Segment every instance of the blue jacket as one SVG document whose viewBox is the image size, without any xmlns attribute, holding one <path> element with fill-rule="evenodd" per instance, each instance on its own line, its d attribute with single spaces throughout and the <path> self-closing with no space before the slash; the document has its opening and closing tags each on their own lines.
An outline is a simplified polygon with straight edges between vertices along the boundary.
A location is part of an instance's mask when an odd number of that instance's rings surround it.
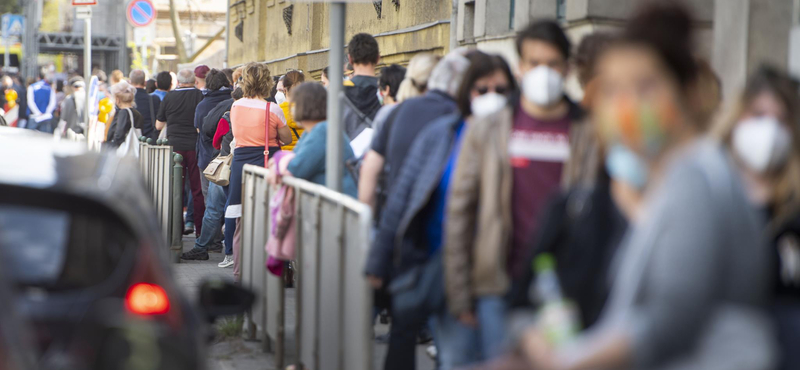
<svg viewBox="0 0 800 370">
<path fill-rule="evenodd" d="M 294 177 L 299 178 L 321 185 L 325 185 L 326 167 L 327 133 L 328 126 L 327 122 L 320 122 L 312 131 L 307 131 L 301 136 L 293 150 L 295 156 L 288 165 L 288 170 Z M 357 197 L 357 186 L 351 174 L 345 170 L 343 175 L 342 188 L 342 193 L 353 197 Z M 347 136 L 342 131 L 341 136 L 343 149 L 342 158 L 343 162 L 356 158 L 349 143 Z"/>
<path fill-rule="evenodd" d="M 52 114 L 56 108 L 56 96 L 55 92 L 49 84 L 44 79 L 29 86 L 27 91 L 28 111 L 29 117 L 37 122 L 49 120 L 53 118 Z"/>
<path fill-rule="evenodd" d="M 204 98 L 198 105 L 195 112 L 194 123 L 195 128 L 202 131 L 203 123 L 205 118 L 218 104 L 231 98 L 231 89 L 222 89 L 214 91 L 210 91 L 206 93 Z M 210 162 L 214 149 L 210 142 L 206 142 L 202 140 L 202 135 L 198 135 L 196 147 L 198 158 L 198 166 L 202 172 Z"/>
<path fill-rule="evenodd" d="M 365 270 L 366 274 L 388 279 L 418 264 L 425 262 L 429 257 L 429 252 L 425 242 L 425 234 L 424 219 L 426 207 L 440 182 L 455 142 L 456 129 L 462 120 L 461 114 L 456 113 L 439 118 L 426 127 L 417 137 L 391 189 L 374 242 L 369 251 Z"/>
<path fill-rule="evenodd" d="M 153 138 L 155 141 L 158 137 L 159 132 L 155 128 L 155 122 L 158 111 L 160 107 L 161 101 L 157 96 L 148 95 L 145 89 L 137 88 L 137 89 L 134 99 L 136 105 L 136 109 L 143 117 L 142 135 L 148 138 Z M 151 112 L 151 105 L 153 109 Z"/>
</svg>

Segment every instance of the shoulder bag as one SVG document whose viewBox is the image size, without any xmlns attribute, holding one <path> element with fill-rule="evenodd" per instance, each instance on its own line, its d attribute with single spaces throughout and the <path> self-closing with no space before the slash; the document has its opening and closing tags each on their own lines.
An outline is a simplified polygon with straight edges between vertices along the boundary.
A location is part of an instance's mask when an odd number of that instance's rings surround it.
<svg viewBox="0 0 800 370">
<path fill-rule="evenodd" d="M 231 169 L 233 154 L 232 150 L 229 155 L 219 155 L 211 160 L 203 172 L 203 174 L 207 180 L 220 186 L 228 186 L 230 182 Z"/>
<path fill-rule="evenodd" d="M 125 140 L 117 149 L 117 154 L 121 156 L 132 155 L 138 158 L 139 154 L 139 139 L 142 135 L 141 129 L 135 127 L 135 121 L 134 116 L 131 109 L 127 108 L 128 109 L 124 109 L 128 114 L 131 122 L 131 126 L 126 135 Z"/>
</svg>

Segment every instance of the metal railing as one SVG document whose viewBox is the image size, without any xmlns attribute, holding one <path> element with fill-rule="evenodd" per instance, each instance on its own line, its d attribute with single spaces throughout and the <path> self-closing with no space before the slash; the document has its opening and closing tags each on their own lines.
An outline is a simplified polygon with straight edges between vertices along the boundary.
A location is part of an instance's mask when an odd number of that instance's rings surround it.
<svg viewBox="0 0 800 370">
<path fill-rule="evenodd" d="M 369 243 L 371 212 L 367 206 L 348 196 L 300 179 L 284 178 L 283 183 L 295 189 L 296 244 L 296 269 L 294 273 L 296 284 L 296 356 L 294 361 L 298 368 L 321 370 L 366 370 L 372 366 L 372 293 L 362 273 Z M 241 280 L 243 285 L 257 292 L 259 296 L 246 321 L 251 338 L 259 337 L 265 342 L 265 349 L 275 352 L 277 368 L 285 366 L 287 306 L 285 279 L 269 274 L 264 266 L 267 260 L 265 247 L 269 234 L 269 201 L 276 190 L 267 183 L 268 170 L 259 166 L 245 165 L 243 174 L 241 239 Z"/>
<path fill-rule="evenodd" d="M 180 262 L 179 257 L 182 250 L 183 219 L 182 208 L 183 171 L 181 163 L 183 159 L 181 155 L 173 152 L 172 147 L 168 145 L 166 140 L 159 140 L 153 146 L 153 140 L 142 137 L 139 144 L 139 166 L 149 193 L 154 203 L 159 224 L 160 224 L 167 240 L 170 245 L 170 257 L 173 262 Z"/>
</svg>

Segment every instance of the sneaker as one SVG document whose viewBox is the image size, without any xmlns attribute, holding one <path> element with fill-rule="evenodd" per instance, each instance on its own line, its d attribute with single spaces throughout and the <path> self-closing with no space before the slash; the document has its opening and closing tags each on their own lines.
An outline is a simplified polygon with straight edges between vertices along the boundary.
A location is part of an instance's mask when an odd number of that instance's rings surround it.
<svg viewBox="0 0 800 370">
<path fill-rule="evenodd" d="M 194 233 L 195 229 L 194 223 L 192 222 L 186 222 L 184 228 L 183 234 L 185 235 L 189 235 L 193 233 Z"/>
<path fill-rule="evenodd" d="M 438 353 L 438 351 L 435 345 L 429 345 L 426 349 L 425 351 L 429 358 L 436 360 Z"/>
<path fill-rule="evenodd" d="M 221 244 L 217 244 L 219 245 L 214 245 L 208 248 L 208 252 L 213 253 L 221 253 L 223 248 L 223 245 Z"/>
<path fill-rule="evenodd" d="M 185 260 L 206 260 L 210 259 L 208 254 L 205 250 L 199 249 L 193 249 L 188 252 L 185 252 L 181 254 L 180 259 Z"/>
<path fill-rule="evenodd" d="M 218 267 L 223 268 L 225 268 L 230 267 L 234 265 L 234 263 L 232 255 L 225 255 L 224 260 L 218 264 Z"/>
</svg>

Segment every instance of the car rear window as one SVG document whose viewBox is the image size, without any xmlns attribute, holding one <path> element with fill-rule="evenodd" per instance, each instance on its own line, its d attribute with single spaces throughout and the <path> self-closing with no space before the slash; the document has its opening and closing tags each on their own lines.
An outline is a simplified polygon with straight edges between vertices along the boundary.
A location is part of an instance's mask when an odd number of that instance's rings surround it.
<svg viewBox="0 0 800 370">
<path fill-rule="evenodd" d="M 116 219 L 105 215 L 82 211 L 80 207 L 73 209 L 60 209 L 23 205 L 0 205 L 0 263 L 17 284 L 30 287 L 38 287 L 50 290 L 63 290 L 84 288 L 100 284 L 110 277 L 131 246 L 135 245 L 133 235 Z"/>
</svg>

